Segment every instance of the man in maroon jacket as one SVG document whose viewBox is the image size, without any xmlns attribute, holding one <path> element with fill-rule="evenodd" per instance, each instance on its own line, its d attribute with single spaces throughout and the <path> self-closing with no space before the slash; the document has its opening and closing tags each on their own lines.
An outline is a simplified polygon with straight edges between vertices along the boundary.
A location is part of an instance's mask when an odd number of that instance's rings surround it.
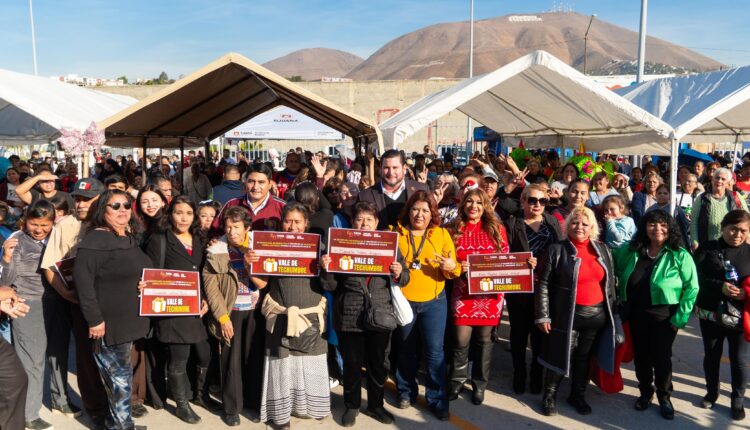
<svg viewBox="0 0 750 430">
<path fill-rule="evenodd" d="M 212 227 L 215 231 L 221 230 L 225 211 L 230 207 L 241 206 L 248 210 L 252 218 L 252 231 L 266 231 L 279 230 L 282 210 L 285 205 L 284 201 L 270 194 L 271 183 L 273 172 L 266 164 L 252 164 L 248 169 L 245 184 L 246 194 L 228 201 L 214 220 Z"/>
</svg>

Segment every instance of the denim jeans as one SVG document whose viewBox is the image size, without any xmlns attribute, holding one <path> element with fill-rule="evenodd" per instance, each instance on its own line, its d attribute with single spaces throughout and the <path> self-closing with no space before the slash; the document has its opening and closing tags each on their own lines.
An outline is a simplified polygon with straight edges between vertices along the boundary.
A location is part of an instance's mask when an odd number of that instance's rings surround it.
<svg viewBox="0 0 750 430">
<path fill-rule="evenodd" d="M 133 377 L 133 372 L 131 362 L 131 355 L 132 341 L 115 345 L 107 345 L 103 340 L 99 351 L 94 354 L 107 394 L 108 406 L 108 412 L 105 424 L 107 429 L 122 430 L 134 427 L 131 411 L 131 388 Z"/>
<path fill-rule="evenodd" d="M 0 318 L 0 335 L 4 338 L 7 343 L 12 344 L 11 325 L 11 319 L 5 315 L 1 315 Z"/>
<path fill-rule="evenodd" d="M 424 355 L 427 368 L 426 391 L 425 397 L 429 406 L 436 410 L 448 410 L 448 403 L 446 385 L 446 365 L 444 351 L 444 336 L 447 319 L 447 303 L 446 296 L 443 291 L 438 298 L 427 302 L 410 302 L 414 315 L 414 320 L 409 324 L 398 329 L 397 336 L 399 343 L 396 375 L 399 397 L 415 402 L 418 392 L 416 376 L 420 360 L 417 354 L 419 343 L 423 343 L 421 350 Z"/>
</svg>

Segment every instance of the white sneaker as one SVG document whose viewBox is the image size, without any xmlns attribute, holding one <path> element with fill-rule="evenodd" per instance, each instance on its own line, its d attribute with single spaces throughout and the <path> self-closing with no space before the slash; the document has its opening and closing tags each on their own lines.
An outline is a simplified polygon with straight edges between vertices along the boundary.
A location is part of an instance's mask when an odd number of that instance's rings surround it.
<svg viewBox="0 0 750 430">
<path fill-rule="evenodd" d="M 332 390 L 338 386 L 340 385 L 340 383 L 337 379 L 330 377 L 329 376 L 329 381 L 330 389 Z"/>
</svg>

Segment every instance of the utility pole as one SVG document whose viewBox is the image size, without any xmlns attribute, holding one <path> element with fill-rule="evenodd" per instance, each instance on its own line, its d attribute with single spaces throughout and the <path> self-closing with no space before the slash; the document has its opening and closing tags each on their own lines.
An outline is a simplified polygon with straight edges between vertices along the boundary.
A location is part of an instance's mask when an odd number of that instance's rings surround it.
<svg viewBox="0 0 750 430">
<path fill-rule="evenodd" d="M 641 83 L 643 81 L 645 60 L 646 38 L 647 5 L 648 0 L 641 0 L 640 28 L 639 33 L 638 60 L 637 83 Z"/>
<path fill-rule="evenodd" d="M 583 70 L 583 74 L 586 75 L 587 73 L 587 49 L 588 35 L 593 22 L 593 21 L 597 15 L 596 14 L 592 14 L 587 28 L 584 37 L 584 47 Z"/>
<path fill-rule="evenodd" d="M 473 57 L 474 35 L 474 1 L 470 0 L 470 19 L 469 64 L 469 79 L 473 78 Z M 472 118 L 468 116 L 467 125 L 466 150 L 466 161 L 468 164 L 468 160 L 471 155 L 472 151 L 473 144 L 472 127 Z"/>
<path fill-rule="evenodd" d="M 35 34 L 35 30 L 33 14 L 33 8 L 32 1 L 34 0 L 29 0 L 29 10 L 31 26 L 32 48 L 33 66 L 35 75 L 38 75 L 37 58 L 36 49 Z"/>
</svg>

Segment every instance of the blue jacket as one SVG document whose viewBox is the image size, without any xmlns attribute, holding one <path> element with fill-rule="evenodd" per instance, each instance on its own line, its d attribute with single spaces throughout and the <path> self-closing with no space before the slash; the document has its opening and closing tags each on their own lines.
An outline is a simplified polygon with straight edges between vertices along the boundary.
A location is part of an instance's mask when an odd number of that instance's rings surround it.
<svg viewBox="0 0 750 430">
<path fill-rule="evenodd" d="M 240 197 L 245 194 L 245 189 L 242 182 L 238 180 L 224 180 L 221 184 L 214 187 L 213 192 L 213 199 L 219 202 L 223 205 L 228 201 L 234 198 Z"/>
<path fill-rule="evenodd" d="M 605 224 L 604 241 L 607 246 L 611 249 L 619 248 L 629 244 L 636 232 L 636 225 L 632 218 L 625 216 L 620 219 L 608 219 Z"/>
</svg>

